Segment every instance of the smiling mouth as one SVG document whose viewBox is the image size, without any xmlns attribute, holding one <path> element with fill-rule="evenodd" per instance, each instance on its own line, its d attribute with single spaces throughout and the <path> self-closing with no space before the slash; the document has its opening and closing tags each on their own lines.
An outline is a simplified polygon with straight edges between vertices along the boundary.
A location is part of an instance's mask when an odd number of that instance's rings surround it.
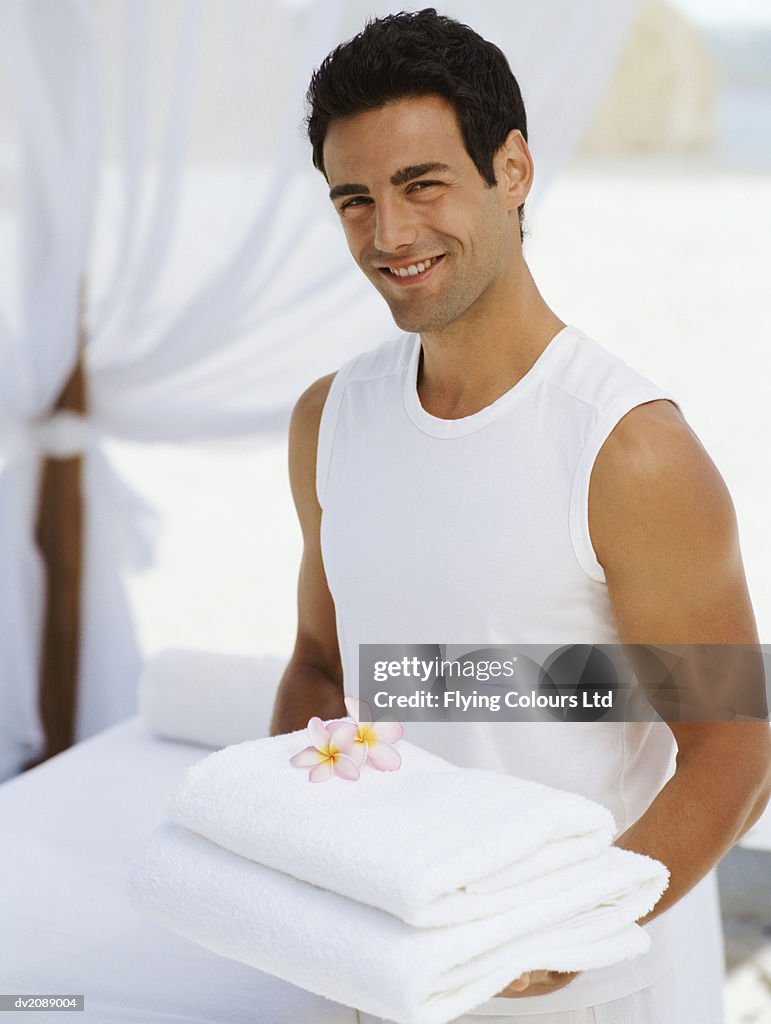
<svg viewBox="0 0 771 1024">
<path fill-rule="evenodd" d="M 384 276 L 394 279 L 395 282 L 416 282 L 427 274 L 429 270 L 442 260 L 445 254 L 441 254 L 425 260 L 420 261 L 404 266 L 397 267 L 391 266 L 383 266 L 377 268 Z"/>
</svg>

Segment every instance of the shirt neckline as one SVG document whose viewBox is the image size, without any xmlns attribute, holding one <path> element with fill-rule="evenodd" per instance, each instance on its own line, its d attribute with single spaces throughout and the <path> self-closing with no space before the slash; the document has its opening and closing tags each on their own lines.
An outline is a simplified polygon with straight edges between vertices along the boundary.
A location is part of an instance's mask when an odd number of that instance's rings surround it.
<svg viewBox="0 0 771 1024">
<path fill-rule="evenodd" d="M 419 334 L 409 335 L 408 343 L 411 347 L 404 383 L 404 404 L 410 419 L 424 432 L 433 436 L 447 438 L 467 435 L 480 429 L 505 412 L 539 381 L 548 367 L 554 362 L 566 338 L 575 332 L 572 325 L 566 325 L 550 341 L 528 372 L 494 402 L 469 416 L 451 419 L 436 417 L 425 410 L 420 401 L 417 388 L 417 375 L 421 346 Z"/>
</svg>

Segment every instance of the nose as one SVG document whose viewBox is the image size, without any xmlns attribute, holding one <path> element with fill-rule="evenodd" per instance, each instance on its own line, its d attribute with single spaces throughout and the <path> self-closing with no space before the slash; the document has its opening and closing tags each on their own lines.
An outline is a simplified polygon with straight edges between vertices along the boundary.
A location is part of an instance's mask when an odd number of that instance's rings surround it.
<svg viewBox="0 0 771 1024">
<path fill-rule="evenodd" d="M 417 238 L 418 234 L 411 212 L 406 205 L 399 202 L 381 201 L 375 206 L 376 222 L 374 242 L 375 248 L 381 252 L 395 254 L 400 248 L 413 245 Z"/>
</svg>

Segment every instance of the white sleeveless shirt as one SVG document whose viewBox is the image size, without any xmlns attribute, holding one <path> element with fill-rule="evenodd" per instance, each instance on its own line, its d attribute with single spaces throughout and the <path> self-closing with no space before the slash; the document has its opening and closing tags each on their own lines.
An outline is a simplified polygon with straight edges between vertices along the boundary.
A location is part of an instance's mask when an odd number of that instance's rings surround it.
<svg viewBox="0 0 771 1024">
<path fill-rule="evenodd" d="M 336 375 L 324 407 L 319 431 L 316 487 L 322 511 L 321 538 L 324 567 L 335 607 L 346 694 L 358 693 L 358 644 L 445 644 L 448 657 L 491 644 L 619 644 L 602 569 L 593 551 L 588 528 L 589 479 L 598 451 L 620 419 L 636 405 L 671 397 L 574 327 L 568 325 L 556 335 L 527 374 L 493 404 L 470 416 L 443 420 L 424 411 L 417 392 L 420 337 L 408 334 L 350 360 Z M 661 723 L 445 722 L 407 724 L 407 738 L 458 764 L 495 770 L 584 794 L 611 809 L 620 834 L 642 814 L 673 772 L 675 745 L 669 729 Z M 630 963 L 582 974 L 566 988 L 549 996 L 513 1000 L 495 999 L 476 1012 L 517 1016 L 537 1011 L 574 1009 L 616 999 L 649 985 L 668 969 L 671 953 L 667 939 L 669 912 L 647 926 L 653 940 L 650 952 Z"/>
</svg>

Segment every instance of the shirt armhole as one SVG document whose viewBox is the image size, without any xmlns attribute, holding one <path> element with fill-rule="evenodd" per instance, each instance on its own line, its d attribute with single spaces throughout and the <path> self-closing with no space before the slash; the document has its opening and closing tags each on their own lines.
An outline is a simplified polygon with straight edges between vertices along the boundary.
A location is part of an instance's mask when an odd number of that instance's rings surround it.
<svg viewBox="0 0 771 1024">
<path fill-rule="evenodd" d="M 326 488 L 331 464 L 335 433 L 339 417 L 339 412 L 348 378 L 359 356 L 357 356 L 342 366 L 335 376 L 330 387 L 322 412 L 318 432 L 316 467 L 316 492 L 319 505 L 324 508 Z"/>
<path fill-rule="evenodd" d="M 569 510 L 571 543 L 579 565 L 590 578 L 601 583 L 605 583 L 605 573 L 597 558 L 590 538 L 588 507 L 590 479 L 595 462 L 601 448 L 621 419 L 634 408 L 652 401 L 669 400 L 682 411 L 679 403 L 670 395 L 653 386 L 623 397 L 610 405 L 599 417 L 580 456 L 574 477 Z"/>
</svg>

